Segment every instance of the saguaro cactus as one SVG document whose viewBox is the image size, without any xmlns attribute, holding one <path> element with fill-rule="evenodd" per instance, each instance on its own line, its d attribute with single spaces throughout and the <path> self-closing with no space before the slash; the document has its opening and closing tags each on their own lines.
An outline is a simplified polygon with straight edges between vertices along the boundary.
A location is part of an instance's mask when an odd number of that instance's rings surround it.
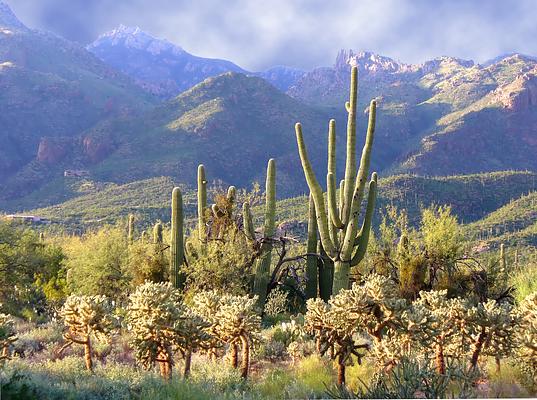
<svg viewBox="0 0 537 400">
<path fill-rule="evenodd" d="M 181 190 L 177 187 L 175 187 L 172 192 L 171 219 L 170 266 L 171 282 L 175 288 L 181 288 L 184 283 L 184 276 L 179 272 L 184 260 L 184 245 L 183 222 L 183 204 Z"/>
<path fill-rule="evenodd" d="M 207 207 L 207 183 L 204 164 L 200 164 L 198 167 L 197 181 L 198 189 L 197 195 L 198 197 L 198 236 L 200 241 L 205 241 L 206 237 L 206 228 L 205 211 Z"/>
<path fill-rule="evenodd" d="M 368 175 L 375 128 L 376 108 L 376 101 L 371 101 L 369 109 L 369 121 L 365 144 L 363 149 L 358 172 L 356 172 L 356 118 L 357 96 L 357 68 L 353 67 L 351 71 L 350 101 L 345 104 L 348 113 L 347 136 L 347 153 L 345 177 L 340 186 L 341 192 L 339 206 L 336 199 L 335 120 L 330 120 L 329 128 L 327 188 L 328 210 L 326 207 L 323 192 L 310 163 L 303 137 L 301 123 L 296 124 L 296 135 L 300 158 L 307 182 L 314 201 L 318 228 L 324 250 L 334 262 L 333 295 L 338 293 L 342 289 L 347 289 L 349 285 L 349 275 L 351 266 L 357 265 L 364 257 L 367 247 L 371 223 L 375 204 L 377 184 L 377 175 L 373 173 L 369 186 L 368 202 L 365 216 L 360 231 L 358 226 L 360 212 Z"/>
<path fill-rule="evenodd" d="M 266 239 L 271 239 L 275 232 L 275 217 L 276 195 L 276 167 L 274 159 L 270 159 L 267 166 L 266 189 L 265 216 L 263 237 Z M 254 285 L 254 292 L 258 297 L 258 305 L 262 308 L 265 302 L 267 294 L 267 288 L 269 280 L 271 260 L 272 244 L 270 240 L 266 240 L 262 243 L 261 252 L 261 256 L 257 263 L 256 267 Z M 252 219 L 249 207 L 246 202 L 243 206 L 243 216 L 246 236 L 251 239 L 255 239 L 255 233 L 253 228 Z"/>
<path fill-rule="evenodd" d="M 130 214 L 129 213 L 128 220 L 128 240 L 130 244 L 132 244 L 134 240 L 134 215 Z"/>
</svg>

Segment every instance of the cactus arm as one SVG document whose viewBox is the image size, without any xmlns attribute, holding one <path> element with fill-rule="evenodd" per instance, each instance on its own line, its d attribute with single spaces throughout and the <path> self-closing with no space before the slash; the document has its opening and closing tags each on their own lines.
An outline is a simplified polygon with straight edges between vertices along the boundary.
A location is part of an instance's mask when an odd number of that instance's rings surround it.
<svg viewBox="0 0 537 400">
<path fill-rule="evenodd" d="M 183 205 L 182 194 L 179 188 L 175 187 L 172 192 L 171 221 L 171 233 L 170 256 L 170 272 L 172 284 L 176 288 L 182 288 L 184 281 L 180 271 L 181 265 L 183 264 L 184 258 L 184 245 L 183 222 Z"/>
<path fill-rule="evenodd" d="M 205 210 L 207 207 L 207 183 L 204 164 L 200 164 L 198 167 L 197 181 L 198 189 L 198 228 L 198 236 L 200 241 L 205 241 L 205 229 L 206 225 L 205 218 Z"/>
<path fill-rule="evenodd" d="M 153 240 L 154 244 L 157 244 L 162 243 L 162 224 L 159 222 L 157 222 L 154 227 L 153 232 Z"/>
<path fill-rule="evenodd" d="M 371 153 L 374 137 L 376 114 L 376 103 L 374 99 L 370 105 L 370 110 L 369 121 L 366 139 L 363 149 L 360 163 L 360 167 L 357 175 L 353 194 L 352 198 L 351 217 L 348 222 L 344 240 L 342 246 L 342 254 L 344 259 L 347 260 L 351 255 L 354 245 L 354 240 L 357 234 L 358 226 L 358 218 L 360 211 L 361 202 L 363 198 L 370 163 Z M 347 180 L 344 184 L 347 185 Z"/>
<path fill-rule="evenodd" d="M 328 144 L 328 163 L 327 172 L 336 175 L 336 139 L 335 120 L 331 119 L 329 123 Z"/>
<path fill-rule="evenodd" d="M 372 179 L 369 184 L 369 188 L 368 201 L 367 205 L 366 212 L 360 233 L 356 239 L 357 243 L 357 248 L 355 253 L 351 261 L 351 267 L 359 264 L 363 259 L 365 255 L 367 250 L 368 244 L 375 207 L 377 192 L 377 179 Z"/>
<path fill-rule="evenodd" d="M 227 196 L 227 200 L 232 204 L 235 202 L 236 198 L 236 187 L 234 186 L 230 186 L 228 189 Z"/>
<path fill-rule="evenodd" d="M 332 223 L 335 227 L 339 229 L 343 229 L 344 225 L 339 217 L 339 214 L 336 199 L 336 187 L 335 176 L 331 171 L 327 175 L 327 189 L 328 205 L 329 215 Z"/>
<path fill-rule="evenodd" d="M 328 162 L 327 185 L 328 208 L 330 217 L 333 225 L 341 230 L 344 226 L 339 216 L 339 212 L 336 197 L 336 141 L 335 120 L 331 119 L 329 123 L 328 152 Z M 329 226 L 331 228 L 330 223 Z M 335 244 L 336 248 L 337 244 Z"/>
<path fill-rule="evenodd" d="M 353 193 L 354 182 L 356 174 L 356 117 L 357 95 L 357 66 L 352 66 L 351 71 L 350 96 L 350 101 L 345 105 L 348 113 L 347 132 L 346 160 L 345 177 L 345 184 L 344 203 L 340 205 L 343 209 L 342 214 L 342 223 L 347 224 L 349 220 L 351 212 L 351 205 Z"/>
<path fill-rule="evenodd" d="M 306 299 L 317 297 L 318 279 L 318 265 L 317 267 L 318 259 L 313 254 L 317 252 L 317 227 L 314 202 L 313 197 L 310 192 L 309 200 L 308 219 L 307 246 L 306 273 L 306 289 L 305 291 Z"/>
<path fill-rule="evenodd" d="M 343 210 L 344 196 L 344 189 L 345 181 L 343 178 L 340 182 L 339 187 L 339 210 L 340 220 L 342 217 Z"/>
<path fill-rule="evenodd" d="M 308 157 L 307 150 L 303 138 L 301 124 L 297 123 L 295 126 L 298 149 L 302 165 L 308 186 L 313 197 L 316 211 L 317 224 L 323 247 L 329 257 L 334 258 L 337 256 L 337 251 L 330 237 L 327 214 L 325 207 L 323 192 L 316 178 Z"/>
<path fill-rule="evenodd" d="M 250 204 L 246 201 L 243 205 L 242 211 L 243 217 L 244 233 L 249 240 L 255 240 L 255 231 L 254 229 L 252 215 L 250 209 Z"/>
</svg>

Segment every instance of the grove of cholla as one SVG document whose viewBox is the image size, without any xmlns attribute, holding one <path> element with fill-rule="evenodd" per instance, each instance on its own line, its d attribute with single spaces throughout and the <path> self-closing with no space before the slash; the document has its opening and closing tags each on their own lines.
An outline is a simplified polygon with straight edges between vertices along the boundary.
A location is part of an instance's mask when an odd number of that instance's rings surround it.
<svg viewBox="0 0 537 400">
<path fill-rule="evenodd" d="M 105 226 L 79 234 L 35 231 L 22 224 L 0 223 L 0 302 L 0 333 L 2 394 L 8 398 L 372 398 L 531 396 L 537 391 L 537 293 L 520 278 L 521 270 L 534 281 L 535 254 L 503 245 L 483 256 L 468 244 L 449 206 L 423 207 L 419 224 L 411 225 L 404 209 L 376 206 L 378 178 L 370 169 L 370 158 L 375 149 L 376 101 L 370 102 L 365 139 L 357 133 L 357 69 L 352 68 L 350 98 L 347 104 L 346 163 L 342 181 L 336 181 L 336 121 L 329 120 L 326 181 L 313 170 L 307 151 L 308 134 L 298 122 L 295 127 L 298 152 L 310 193 L 307 232 L 301 239 L 276 226 L 277 164 L 268 159 L 265 188 L 248 191 L 234 187 L 211 189 L 206 168 L 199 164 L 197 188 L 197 221 L 186 221 L 182 188 L 176 187 L 170 195 L 170 223 L 157 221 L 151 229 L 139 225 L 135 214 L 113 226 Z M 357 158 L 357 142 L 364 144 Z"/>
</svg>

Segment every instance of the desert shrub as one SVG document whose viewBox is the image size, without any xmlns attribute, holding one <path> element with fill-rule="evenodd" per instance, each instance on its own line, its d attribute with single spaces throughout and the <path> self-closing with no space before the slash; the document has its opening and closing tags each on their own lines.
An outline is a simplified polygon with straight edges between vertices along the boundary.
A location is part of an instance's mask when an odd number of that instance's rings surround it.
<svg viewBox="0 0 537 400">
<path fill-rule="evenodd" d="M 67 257 L 65 263 L 67 270 L 67 284 L 70 291 L 75 294 L 84 295 L 103 295 L 117 300 L 121 300 L 130 284 L 128 242 L 122 228 L 106 226 L 96 231 L 87 233 L 80 237 L 71 237 L 65 240 L 64 247 Z"/>
<path fill-rule="evenodd" d="M 188 266 L 184 269 L 187 276 L 186 286 L 189 292 L 193 294 L 200 291 L 219 290 L 229 294 L 243 295 L 249 292 L 252 270 L 255 258 L 252 248 L 244 234 L 233 227 L 227 229 L 224 240 L 210 239 L 205 243 L 198 240 L 196 231 L 187 243 Z"/>
<path fill-rule="evenodd" d="M 135 287 L 142 284 L 146 281 L 157 282 L 162 282 L 168 280 L 168 273 L 169 263 L 165 246 L 161 243 L 136 241 L 129 246 L 129 269 L 131 280 L 131 285 Z"/>
<path fill-rule="evenodd" d="M 522 266 L 514 270 L 510 278 L 510 282 L 515 289 L 515 295 L 518 301 L 522 301 L 528 296 L 533 293 L 537 292 L 537 261 L 529 261 Z"/>
<path fill-rule="evenodd" d="M 41 241 L 37 233 L 24 227 L 0 221 L 0 271 L 0 300 L 6 312 L 16 316 L 21 316 L 24 311 L 36 316 L 47 312 L 47 299 L 54 300 L 63 296 L 62 286 L 60 274 L 64 256 L 61 250 L 57 247 Z"/>
<path fill-rule="evenodd" d="M 328 391 L 328 397 L 335 398 L 360 398 L 364 399 L 371 398 L 449 398 L 463 398 L 475 395 L 474 384 L 476 376 L 474 373 L 468 373 L 464 367 L 450 365 L 447 369 L 445 374 L 438 374 L 428 362 L 413 359 L 404 358 L 392 369 L 386 373 L 378 371 L 373 374 L 370 379 L 356 390 L 352 390 L 347 387 L 340 386 Z"/>
</svg>

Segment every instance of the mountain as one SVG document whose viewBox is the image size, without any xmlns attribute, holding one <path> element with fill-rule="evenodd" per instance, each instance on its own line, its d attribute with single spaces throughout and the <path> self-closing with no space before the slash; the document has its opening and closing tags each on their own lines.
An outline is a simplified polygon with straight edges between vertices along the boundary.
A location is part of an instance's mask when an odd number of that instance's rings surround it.
<svg viewBox="0 0 537 400">
<path fill-rule="evenodd" d="M 375 98 L 379 104 L 376 153 L 373 159 L 379 169 L 393 173 L 412 173 L 434 175 L 448 175 L 510 169 L 522 169 L 537 170 L 537 114 L 536 101 L 537 63 L 533 58 L 516 55 L 509 56 L 487 66 L 477 65 L 470 61 L 444 57 L 414 65 L 401 63 L 389 58 L 366 52 L 340 51 L 333 68 L 319 68 L 305 74 L 288 92 L 292 97 L 319 107 L 333 108 L 341 104 L 348 95 L 350 65 L 358 66 L 361 92 L 359 96 L 361 109 L 366 109 L 368 100 Z"/>
<path fill-rule="evenodd" d="M 201 82 L 207 78 L 216 76 L 226 72 L 238 72 L 261 77 L 265 79 L 281 90 L 287 90 L 305 72 L 297 69 L 283 66 L 277 66 L 262 72 L 248 72 L 230 61 L 195 56 L 166 40 L 158 39 L 136 27 L 129 27 L 122 25 L 117 28 L 100 36 L 97 40 L 87 46 L 87 49 L 109 65 L 121 71 L 131 77 L 143 88 L 163 98 L 171 98 Z"/>
<path fill-rule="evenodd" d="M 264 79 L 272 84 L 277 88 L 285 92 L 299 80 L 305 73 L 303 70 L 286 66 L 276 66 L 268 69 L 262 72 L 257 72 L 252 75 L 258 76 Z"/>
<path fill-rule="evenodd" d="M 209 179 L 214 179 L 241 187 L 247 187 L 254 181 L 264 182 L 266 165 L 269 158 L 275 158 L 277 163 L 278 187 L 279 196 L 285 196 L 305 190 L 305 183 L 297 152 L 293 126 L 296 121 L 304 121 L 307 138 L 312 142 L 310 147 L 315 168 L 319 171 L 325 169 L 326 127 L 328 116 L 289 97 L 261 78 L 231 72 L 213 78 L 209 78 L 173 99 L 136 116 L 105 120 L 84 132 L 84 136 L 96 149 L 113 142 L 113 147 L 107 155 L 83 166 L 94 181 L 121 184 L 157 176 L 169 176 L 181 184 L 195 184 L 198 163 L 206 164 Z M 57 163 L 52 160 L 47 163 L 49 177 L 37 185 L 33 194 L 0 204 L 0 209 L 27 208 L 27 198 L 41 205 L 52 204 L 77 195 L 75 191 L 65 188 L 64 170 L 77 168 L 77 164 L 70 165 L 68 157 Z"/>
<path fill-rule="evenodd" d="M 57 164 L 67 160 L 75 164 L 91 164 L 106 156 L 114 147 L 114 143 L 103 139 L 98 146 L 82 133 L 104 119 L 131 116 L 148 109 L 156 100 L 135 85 L 131 79 L 108 66 L 83 48 L 51 34 L 28 29 L 18 20 L 5 3 L 0 2 L 0 110 L 0 185 L 0 200 L 15 197 L 34 190 L 34 184 L 47 179 L 50 164 Z"/>
<path fill-rule="evenodd" d="M 209 77 L 231 71 L 236 72 L 246 72 L 241 68 L 229 61 L 205 58 L 195 56 L 168 41 L 157 39 L 139 29 L 122 25 L 120 27 L 102 35 L 95 41 L 87 46 L 88 50 L 106 63 L 132 77 L 142 87 L 157 95 L 167 98 L 173 97 Z"/>
<path fill-rule="evenodd" d="M 481 241 L 481 248 L 496 247 L 501 243 L 504 243 L 517 246 L 531 245 L 537 248 L 537 191 L 533 191 L 512 201 L 492 212 L 480 220 L 468 225 L 466 229 L 470 235 Z"/>
</svg>

